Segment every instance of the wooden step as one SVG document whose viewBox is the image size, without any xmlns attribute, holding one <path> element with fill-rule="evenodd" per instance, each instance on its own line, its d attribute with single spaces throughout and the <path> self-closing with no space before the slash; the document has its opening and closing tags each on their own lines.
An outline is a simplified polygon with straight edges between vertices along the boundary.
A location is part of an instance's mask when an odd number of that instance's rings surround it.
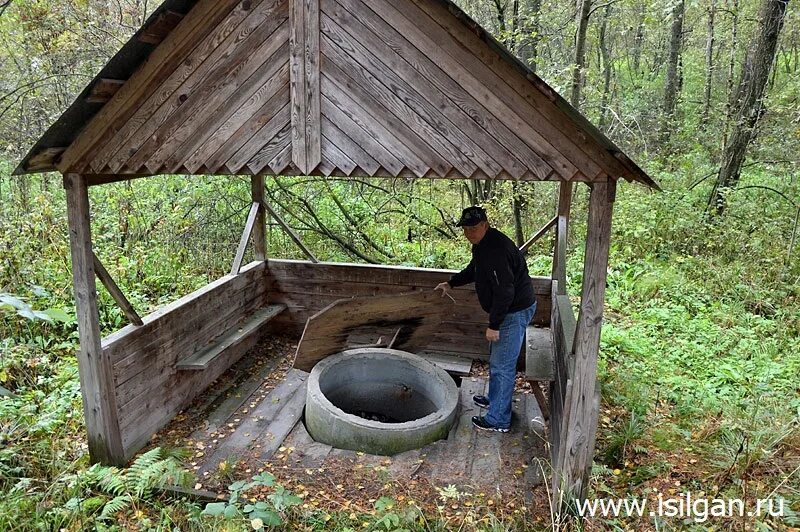
<svg viewBox="0 0 800 532">
<path fill-rule="evenodd" d="M 263 308 L 257 311 L 233 328 L 217 338 L 211 345 L 181 360 L 176 366 L 178 370 L 201 371 L 207 369 L 212 362 L 226 351 L 235 347 L 243 342 L 250 336 L 256 332 L 264 325 L 287 308 L 285 304 L 275 304 Z"/>
<path fill-rule="evenodd" d="M 526 378 L 530 381 L 554 381 L 554 358 L 552 334 L 550 329 L 528 326 L 526 329 Z"/>
</svg>

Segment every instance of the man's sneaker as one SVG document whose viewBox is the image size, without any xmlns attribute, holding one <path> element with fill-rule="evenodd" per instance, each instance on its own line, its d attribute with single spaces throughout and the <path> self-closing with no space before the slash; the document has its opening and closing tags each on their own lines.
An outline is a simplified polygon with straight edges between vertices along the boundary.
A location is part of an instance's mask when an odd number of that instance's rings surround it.
<svg viewBox="0 0 800 532">
<path fill-rule="evenodd" d="M 483 430 L 503 433 L 507 433 L 511 430 L 508 428 L 503 428 L 492 425 L 486 421 L 485 417 L 481 416 L 472 416 L 472 424 L 477 428 Z"/>
<path fill-rule="evenodd" d="M 490 404 L 488 397 L 481 395 L 476 395 L 474 396 L 473 397 L 473 401 L 475 405 L 481 408 L 488 408 Z"/>
</svg>

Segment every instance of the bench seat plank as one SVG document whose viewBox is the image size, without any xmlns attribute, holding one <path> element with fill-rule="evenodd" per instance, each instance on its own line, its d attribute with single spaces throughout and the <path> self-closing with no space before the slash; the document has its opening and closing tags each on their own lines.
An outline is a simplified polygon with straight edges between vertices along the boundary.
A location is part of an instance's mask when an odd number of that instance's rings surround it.
<svg viewBox="0 0 800 532">
<path fill-rule="evenodd" d="M 276 304 L 267 306 L 257 311 L 237 326 L 216 339 L 209 347 L 198 351 L 180 361 L 176 366 L 177 370 L 203 371 L 218 357 L 227 350 L 236 346 L 273 318 L 288 308 L 283 304 Z"/>
</svg>

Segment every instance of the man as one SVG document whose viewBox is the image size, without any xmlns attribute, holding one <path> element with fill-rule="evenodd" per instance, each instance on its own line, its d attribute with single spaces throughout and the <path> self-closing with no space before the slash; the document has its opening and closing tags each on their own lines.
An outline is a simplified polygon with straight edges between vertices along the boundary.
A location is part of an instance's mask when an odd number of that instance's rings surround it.
<svg viewBox="0 0 800 532">
<path fill-rule="evenodd" d="M 496 229 L 489 226 L 486 213 L 483 208 L 475 206 L 464 209 L 460 219 L 456 225 L 463 228 L 464 235 L 472 245 L 472 259 L 465 269 L 451 277 L 449 281 L 435 286 L 445 295 L 449 289 L 474 282 L 480 305 L 489 315 L 489 321 L 485 336 L 490 343 L 489 396 L 478 395 L 473 397 L 475 404 L 482 408 L 488 408 L 487 416 L 473 416 L 472 424 L 479 429 L 504 433 L 510 431 L 512 400 L 515 382 L 517 361 L 525 334 L 526 328 L 536 311 L 536 302 L 524 257 L 512 240 Z"/>
</svg>

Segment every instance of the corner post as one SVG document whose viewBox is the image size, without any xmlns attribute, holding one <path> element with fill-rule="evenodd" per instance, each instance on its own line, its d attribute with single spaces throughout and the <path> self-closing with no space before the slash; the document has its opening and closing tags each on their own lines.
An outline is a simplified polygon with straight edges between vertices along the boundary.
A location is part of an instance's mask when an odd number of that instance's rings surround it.
<svg viewBox="0 0 800 532">
<path fill-rule="evenodd" d="M 266 232 L 266 220 L 264 204 L 265 191 L 264 184 L 264 175 L 251 176 L 251 190 L 253 203 L 259 205 L 259 209 L 257 214 L 253 231 L 254 252 L 255 260 L 260 261 L 266 260 L 267 253 Z"/>
<path fill-rule="evenodd" d="M 589 474 L 593 458 L 599 408 L 599 389 L 597 385 L 597 368 L 610 242 L 612 213 L 616 190 L 616 182 L 610 180 L 593 183 L 590 199 L 581 304 L 574 342 L 575 361 L 571 392 L 565 399 L 565 412 L 569 414 L 562 424 L 562 442 L 566 440 L 565 448 L 559 452 L 563 458 L 554 474 L 558 475 L 559 497 L 562 504 L 571 504 L 574 498 L 584 499 L 587 493 Z"/>
<path fill-rule="evenodd" d="M 552 273 L 551 278 L 559 282 L 557 284 L 558 295 L 566 295 L 566 251 L 568 239 L 568 233 L 573 184 L 570 182 L 561 182 L 559 192 L 559 196 L 556 231 L 556 238 L 554 250 Z"/>
<path fill-rule="evenodd" d="M 80 345 L 78 364 L 90 456 L 91 462 L 120 465 L 126 463 L 119 424 L 112 364 L 102 350 L 90 225 L 90 211 L 87 180 L 84 175 L 68 173 L 64 175 L 64 185 L 66 192 L 74 291 L 79 331 Z"/>
</svg>

